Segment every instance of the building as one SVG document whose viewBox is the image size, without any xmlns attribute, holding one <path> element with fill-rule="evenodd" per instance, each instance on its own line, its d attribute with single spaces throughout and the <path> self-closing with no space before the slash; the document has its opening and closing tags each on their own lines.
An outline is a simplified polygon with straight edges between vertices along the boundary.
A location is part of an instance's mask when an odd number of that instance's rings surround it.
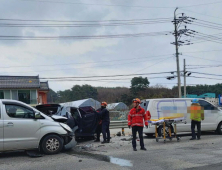
<svg viewBox="0 0 222 170">
<path fill-rule="evenodd" d="M 48 82 L 40 82 L 39 76 L 0 76 L 0 99 L 9 99 L 18 100 L 31 105 L 35 105 L 40 103 L 42 104 L 46 104 L 47 102 L 47 94 L 49 90 L 49 87 Z"/>
<path fill-rule="evenodd" d="M 199 95 L 192 94 L 188 94 L 187 93 L 186 98 L 198 98 L 196 99 L 200 98 L 204 99 L 209 102 L 215 105 L 216 106 L 220 105 L 219 104 L 219 100 L 220 99 L 216 98 L 216 94 L 214 93 L 204 93 L 204 94 L 197 96 Z M 184 96 L 183 97 L 184 99 Z"/>
<path fill-rule="evenodd" d="M 186 98 L 204 98 L 202 99 L 207 98 L 216 98 L 216 94 L 214 93 L 204 93 L 204 94 L 197 96 L 199 95 L 193 94 L 188 94 L 187 93 Z M 184 96 L 183 97 L 184 99 Z"/>
</svg>

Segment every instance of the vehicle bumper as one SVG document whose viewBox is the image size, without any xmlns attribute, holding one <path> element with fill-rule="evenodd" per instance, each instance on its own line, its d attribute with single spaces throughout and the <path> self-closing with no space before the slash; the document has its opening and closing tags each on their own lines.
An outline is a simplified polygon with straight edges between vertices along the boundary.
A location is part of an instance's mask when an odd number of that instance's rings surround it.
<svg viewBox="0 0 222 170">
<path fill-rule="evenodd" d="M 153 125 L 149 124 L 148 127 L 149 128 L 144 128 L 143 131 L 143 133 L 148 134 L 154 134 L 155 132 L 155 125 Z"/>
<path fill-rule="evenodd" d="M 65 135 L 63 135 L 64 143 L 64 149 L 67 149 L 65 150 L 70 149 L 76 146 L 77 142 L 75 141 L 74 132 L 69 132 Z"/>
<path fill-rule="evenodd" d="M 67 150 L 71 149 L 76 146 L 77 142 L 76 143 L 75 138 L 72 138 L 72 139 L 68 144 L 64 145 L 64 149 Z"/>
</svg>

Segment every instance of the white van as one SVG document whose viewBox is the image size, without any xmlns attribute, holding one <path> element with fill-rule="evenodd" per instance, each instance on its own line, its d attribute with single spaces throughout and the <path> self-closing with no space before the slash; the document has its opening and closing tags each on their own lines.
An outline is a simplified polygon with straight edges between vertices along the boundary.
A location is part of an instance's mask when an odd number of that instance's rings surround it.
<svg viewBox="0 0 222 170">
<path fill-rule="evenodd" d="M 41 149 L 44 153 L 49 154 L 55 154 L 61 151 L 63 148 L 68 149 L 73 147 L 75 143 L 73 136 L 73 133 L 69 126 L 61 122 L 68 120 L 60 116 L 54 117 L 49 117 L 32 107 L 24 103 L 18 101 L 12 100 L 7 100 L 3 99 L 5 100 L 0 100 L 0 152 L 10 151 L 17 150 Z"/>
<path fill-rule="evenodd" d="M 170 115 L 174 114 L 178 114 L 183 115 L 185 119 L 184 123 L 178 123 L 177 126 L 177 132 L 191 132 L 191 126 L 190 113 L 187 113 L 187 108 L 191 106 L 191 104 L 192 98 L 162 98 L 158 99 L 145 99 L 140 102 L 142 102 L 141 107 L 145 109 L 146 112 L 149 111 L 151 115 L 151 119 L 158 119 L 162 117 L 167 117 Z M 207 101 L 203 99 L 199 99 L 199 103 L 204 109 L 204 120 L 202 120 L 201 125 L 201 131 L 216 131 L 220 134 L 222 134 L 222 110 Z M 148 129 L 144 128 L 144 133 L 148 136 L 152 136 L 155 132 L 155 125 L 152 125 L 149 123 Z M 173 131 L 173 127 L 171 127 L 172 129 Z"/>
</svg>

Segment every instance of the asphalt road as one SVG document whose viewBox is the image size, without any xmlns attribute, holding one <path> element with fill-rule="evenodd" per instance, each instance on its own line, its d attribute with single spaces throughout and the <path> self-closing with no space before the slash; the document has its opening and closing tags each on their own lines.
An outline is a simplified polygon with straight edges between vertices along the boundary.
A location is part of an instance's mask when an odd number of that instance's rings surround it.
<svg viewBox="0 0 222 170">
<path fill-rule="evenodd" d="M 141 151 L 138 146 L 138 152 L 132 151 L 131 141 L 129 136 L 121 137 L 113 137 L 111 143 L 103 145 L 99 143 L 95 143 L 92 141 L 80 141 L 76 148 L 68 152 L 64 152 L 56 155 L 44 155 L 43 157 L 33 158 L 29 157 L 23 152 L 4 153 L 0 154 L 0 169 L 9 170 L 19 169 L 26 170 L 32 169 L 37 170 L 45 169 L 50 170 L 64 170 L 69 169 L 84 170 L 117 169 L 130 169 L 145 170 L 143 169 L 156 170 L 189 169 L 204 170 L 213 169 L 217 170 L 221 169 L 222 163 L 221 159 L 222 155 L 222 136 L 211 133 L 205 133 L 201 138 L 201 140 L 190 141 L 190 136 L 182 135 L 180 143 L 176 140 L 168 141 L 165 143 L 161 140 L 156 142 L 155 138 L 144 138 L 145 144 L 147 151 Z M 139 144 L 139 141 L 136 142 Z"/>
</svg>

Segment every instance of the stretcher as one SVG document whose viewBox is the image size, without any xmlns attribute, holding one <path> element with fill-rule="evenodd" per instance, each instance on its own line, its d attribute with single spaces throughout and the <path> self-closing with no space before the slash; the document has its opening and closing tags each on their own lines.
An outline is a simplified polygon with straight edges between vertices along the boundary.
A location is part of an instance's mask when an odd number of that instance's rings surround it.
<svg viewBox="0 0 222 170">
<path fill-rule="evenodd" d="M 178 143 L 180 141 L 180 137 L 178 136 L 177 135 L 177 127 L 176 127 L 178 123 L 183 123 L 185 122 L 185 118 L 183 117 L 162 117 L 164 118 L 156 119 L 152 119 L 148 122 L 151 123 L 153 125 L 155 125 L 155 132 L 156 142 L 159 142 L 159 139 L 163 139 L 165 144 L 167 138 L 168 139 L 169 139 L 171 142 L 173 138 L 177 139 Z M 168 131 L 166 130 L 167 128 L 168 130 Z"/>
</svg>

